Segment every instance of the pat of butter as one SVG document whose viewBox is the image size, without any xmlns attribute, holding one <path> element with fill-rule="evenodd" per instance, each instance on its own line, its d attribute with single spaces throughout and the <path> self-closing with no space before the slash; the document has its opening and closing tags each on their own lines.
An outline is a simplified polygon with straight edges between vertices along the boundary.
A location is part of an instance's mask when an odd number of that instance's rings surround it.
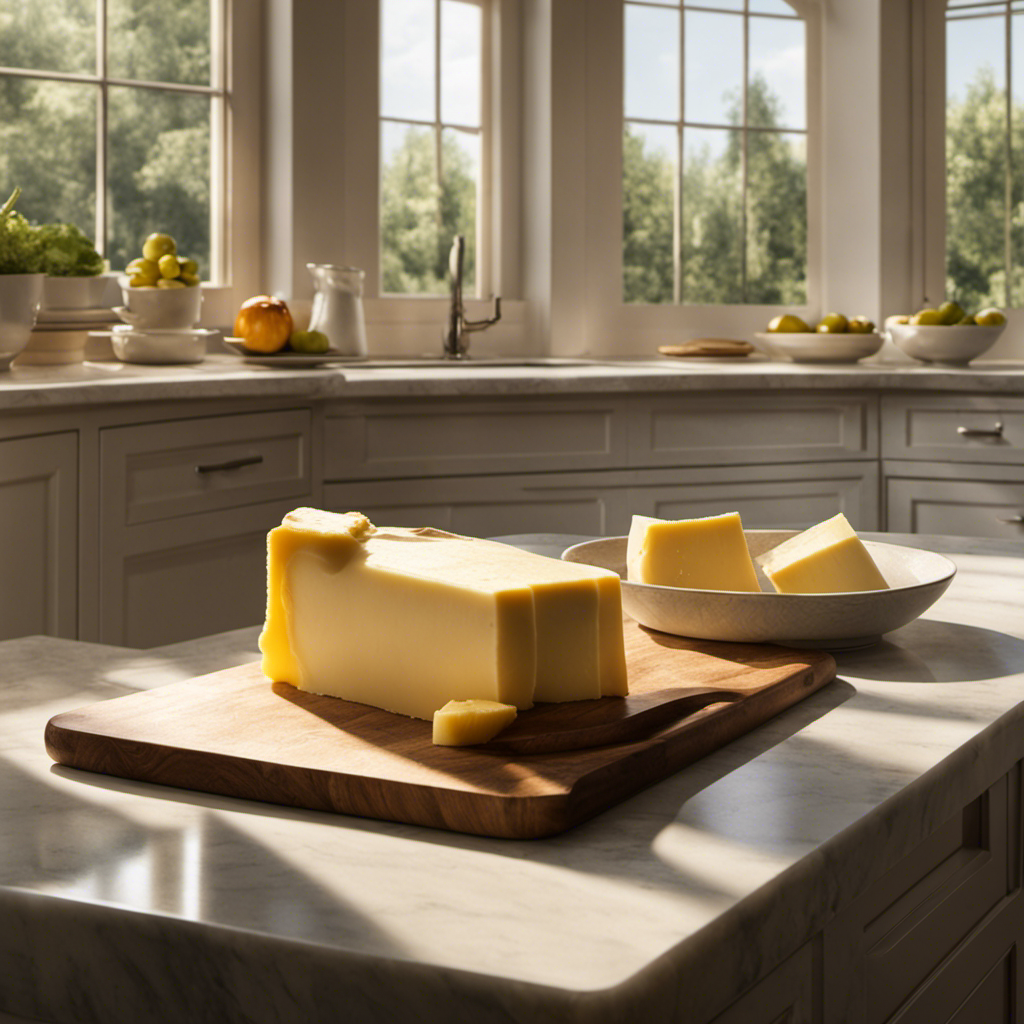
<svg viewBox="0 0 1024 1024">
<path fill-rule="evenodd" d="M 674 521 L 634 515 L 627 543 L 627 578 L 634 582 L 701 590 L 759 592 L 760 588 L 744 534 L 740 514 L 733 512 L 715 516 Z"/>
<path fill-rule="evenodd" d="M 517 710 L 514 706 L 488 700 L 470 699 L 462 701 L 450 701 L 442 708 L 434 712 L 432 737 L 434 745 L 460 746 L 486 743 L 509 725 L 516 718 Z"/>
<path fill-rule="evenodd" d="M 778 593 L 834 593 L 888 589 L 888 585 L 865 547 L 843 514 L 839 514 L 796 535 L 757 559 Z"/>
<path fill-rule="evenodd" d="M 268 591 L 266 624 L 260 638 L 264 675 L 309 691 L 339 697 L 427 720 L 449 700 L 484 698 L 526 710 L 535 701 L 569 701 L 627 692 L 619 580 L 615 572 L 535 555 L 503 544 L 428 529 L 376 528 L 361 514 L 297 509 L 268 535 Z"/>
</svg>

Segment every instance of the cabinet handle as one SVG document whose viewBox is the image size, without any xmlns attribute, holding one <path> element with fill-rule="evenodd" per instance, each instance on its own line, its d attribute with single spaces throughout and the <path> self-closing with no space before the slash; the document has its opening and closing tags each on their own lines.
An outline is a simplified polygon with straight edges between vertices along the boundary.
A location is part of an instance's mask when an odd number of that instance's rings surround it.
<svg viewBox="0 0 1024 1024">
<path fill-rule="evenodd" d="M 1006 518 L 999 518 L 999 521 L 1006 524 L 1024 524 L 1024 515 L 1020 514 Z"/>
<path fill-rule="evenodd" d="M 991 428 L 978 428 L 963 426 L 958 426 L 957 432 L 960 436 L 967 437 L 984 437 L 1003 438 L 1004 425 L 1000 420 Z"/>
<path fill-rule="evenodd" d="M 196 474 L 205 474 L 238 469 L 247 466 L 261 464 L 264 460 L 263 455 L 254 455 L 235 459 L 213 464 L 202 464 L 194 466 Z"/>
</svg>

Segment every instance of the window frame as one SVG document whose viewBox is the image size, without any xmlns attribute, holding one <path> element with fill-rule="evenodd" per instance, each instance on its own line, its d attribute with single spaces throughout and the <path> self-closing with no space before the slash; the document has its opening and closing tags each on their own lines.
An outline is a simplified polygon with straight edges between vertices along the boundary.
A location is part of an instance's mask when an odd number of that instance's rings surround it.
<svg viewBox="0 0 1024 1024">
<path fill-rule="evenodd" d="M 7 76 L 94 86 L 96 94 L 96 204 L 93 233 L 99 251 L 105 255 L 109 203 L 106 183 L 107 161 L 107 98 L 110 87 L 150 88 L 183 95 L 205 95 L 211 98 L 211 134 L 216 139 L 211 148 L 210 280 L 202 282 L 204 301 L 203 323 L 230 322 L 241 299 L 252 292 L 259 277 L 260 260 L 252 261 L 250 254 L 259 251 L 260 224 L 259 209 L 260 180 L 258 164 L 248 156 L 259 149 L 261 105 L 260 61 L 251 56 L 262 48 L 262 2 L 248 7 L 239 0 L 211 0 L 211 50 L 220 45 L 220 53 L 211 52 L 211 81 L 207 86 L 120 78 L 107 73 L 106 0 L 97 0 L 97 65 L 94 73 L 73 73 L 3 66 L 0 72 Z"/>
<path fill-rule="evenodd" d="M 579 167 L 588 180 L 586 213 L 587 280 L 585 285 L 587 320 L 574 345 L 592 355 L 652 355 L 658 344 L 677 343 L 680 339 L 702 335 L 746 337 L 762 329 L 781 309 L 773 305 L 658 305 L 628 304 L 622 301 L 622 166 L 624 31 L 624 0 L 589 0 L 585 27 L 589 37 L 587 68 L 587 158 Z M 815 320 L 821 299 L 821 135 L 820 77 L 821 73 L 821 16 L 815 0 L 788 0 L 806 24 L 807 54 L 806 58 L 808 235 L 807 304 L 787 307 L 787 311 Z M 606 217 L 609 206 L 617 212 L 616 218 Z"/>
<path fill-rule="evenodd" d="M 339 157 L 341 241 L 334 245 L 332 259 L 365 270 L 364 308 L 369 347 L 377 355 L 396 355 L 439 351 L 450 297 L 381 295 L 380 290 L 380 47 L 380 0 L 331 0 L 339 4 L 343 26 L 343 51 L 339 82 L 344 98 L 340 108 L 340 136 L 356 143 L 345 146 Z M 478 297 L 466 300 L 468 318 L 479 319 L 489 314 L 492 294 L 502 296 L 502 319 L 493 328 L 473 335 L 472 352 L 497 352 L 524 347 L 525 304 L 522 300 L 520 150 L 521 128 L 521 0 L 482 0 L 485 52 L 490 54 L 490 67 L 485 69 L 482 118 L 490 133 L 480 162 L 484 176 L 479 195 L 478 224 L 486 224 L 489 235 L 478 248 L 484 272 L 477 277 Z M 312 292 L 300 274 L 293 289 L 303 302 Z"/>
</svg>

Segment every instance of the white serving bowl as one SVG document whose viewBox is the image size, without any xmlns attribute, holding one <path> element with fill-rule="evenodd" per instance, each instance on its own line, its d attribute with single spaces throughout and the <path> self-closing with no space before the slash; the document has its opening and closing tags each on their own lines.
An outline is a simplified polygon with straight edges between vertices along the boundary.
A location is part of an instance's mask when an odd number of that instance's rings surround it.
<svg viewBox="0 0 1024 1024">
<path fill-rule="evenodd" d="M 110 275 L 101 275 L 85 277 L 63 277 L 45 276 L 43 285 L 41 306 L 42 310 L 90 310 L 102 307 L 106 304 L 109 309 L 108 287 L 112 281 Z"/>
<path fill-rule="evenodd" d="M 13 360 L 28 345 L 39 308 L 44 274 L 2 274 L 0 278 L 0 372 L 9 369 Z"/>
<path fill-rule="evenodd" d="M 202 292 L 199 286 L 181 288 L 131 287 L 127 282 L 127 278 L 121 278 L 120 283 L 125 306 L 114 307 L 114 312 L 123 320 L 134 327 L 152 329 L 186 328 L 195 326 L 199 321 L 201 313 Z"/>
<path fill-rule="evenodd" d="M 208 339 L 220 333 L 216 330 L 196 328 L 146 329 L 136 328 L 129 325 L 117 325 L 112 328 L 109 335 L 114 357 L 123 362 L 157 365 L 189 364 L 201 362 L 206 358 Z M 94 337 L 107 332 L 94 332 Z"/>
<path fill-rule="evenodd" d="M 770 642 L 797 647 L 844 649 L 866 646 L 877 641 L 882 635 L 915 620 L 943 594 L 957 571 L 954 563 L 942 555 L 914 548 L 868 541 L 864 543 L 891 589 L 834 594 L 778 594 L 757 565 L 756 558 L 800 531 L 747 530 L 743 531 L 754 562 L 762 593 L 712 591 L 649 585 L 626 581 L 627 537 L 603 538 L 572 546 L 562 553 L 562 559 L 611 569 L 622 576 L 623 610 L 644 627 L 672 634 L 703 639 L 751 643 Z"/>
<path fill-rule="evenodd" d="M 799 363 L 852 363 L 877 353 L 885 340 L 878 332 L 861 334 L 853 333 L 819 333 L 815 332 L 787 333 L 764 332 L 755 335 L 762 348 L 775 358 L 783 358 Z"/>
<path fill-rule="evenodd" d="M 49 330 L 36 327 L 32 331 L 26 348 L 15 358 L 14 367 L 36 365 L 64 365 L 80 363 L 84 360 L 88 331 L 80 329 L 65 329 Z"/>
<path fill-rule="evenodd" d="M 963 366 L 987 351 L 993 346 L 1005 329 L 1005 323 L 997 326 L 963 325 L 936 325 L 932 326 L 894 323 L 887 326 L 887 331 L 894 344 L 907 354 L 921 361 L 942 365 Z"/>
</svg>

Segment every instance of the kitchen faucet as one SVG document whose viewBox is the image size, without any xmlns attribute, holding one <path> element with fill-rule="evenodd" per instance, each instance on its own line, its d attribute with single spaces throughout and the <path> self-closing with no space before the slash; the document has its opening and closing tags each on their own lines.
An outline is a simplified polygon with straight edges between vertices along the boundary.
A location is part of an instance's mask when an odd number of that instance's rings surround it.
<svg viewBox="0 0 1024 1024">
<path fill-rule="evenodd" d="M 451 298 L 447 330 L 443 340 L 443 355 L 445 359 L 460 360 L 468 358 L 469 333 L 486 329 L 501 318 L 500 297 L 494 296 L 494 315 L 490 318 L 478 321 L 466 321 L 462 293 L 462 286 L 465 244 L 464 236 L 456 235 L 449 256 L 449 269 L 451 276 Z"/>
</svg>

